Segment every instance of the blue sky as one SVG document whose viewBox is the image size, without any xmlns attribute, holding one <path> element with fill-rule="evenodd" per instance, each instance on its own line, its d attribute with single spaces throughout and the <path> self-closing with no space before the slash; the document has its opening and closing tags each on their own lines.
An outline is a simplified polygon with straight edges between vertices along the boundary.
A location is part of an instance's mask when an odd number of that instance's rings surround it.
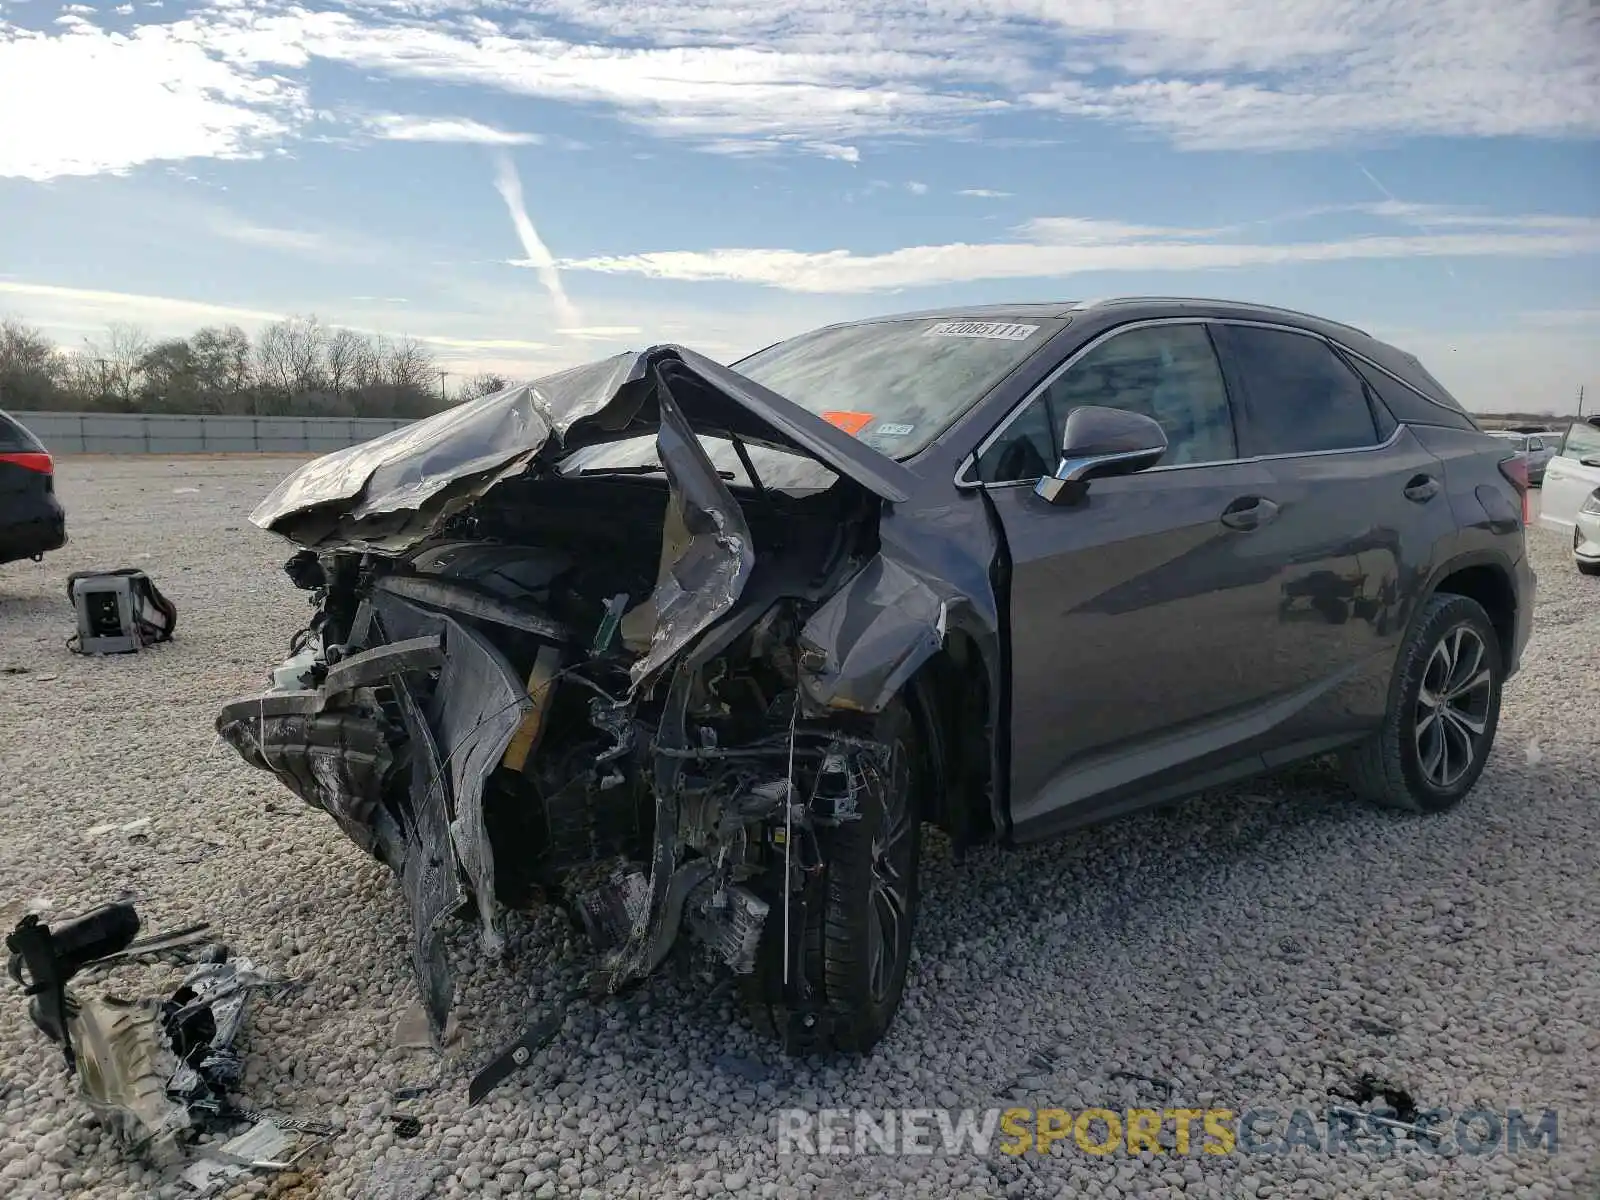
<svg viewBox="0 0 1600 1200">
<path fill-rule="evenodd" d="M 1415 351 L 1470 407 L 1572 410 L 1580 383 L 1600 403 L 1600 10 L 1589 0 L 806 0 L 731 8 L 711 0 L 542 0 L 486 6 L 439 0 L 81 4 L 0 0 L 0 311 L 38 324 L 69 346 L 120 320 L 159 336 L 229 319 L 250 328 L 285 313 L 425 340 L 452 374 L 490 369 L 522 378 L 652 341 L 679 341 L 725 360 L 815 325 L 861 315 L 958 303 L 1156 293 L 1254 298 L 1350 321 Z"/>
</svg>

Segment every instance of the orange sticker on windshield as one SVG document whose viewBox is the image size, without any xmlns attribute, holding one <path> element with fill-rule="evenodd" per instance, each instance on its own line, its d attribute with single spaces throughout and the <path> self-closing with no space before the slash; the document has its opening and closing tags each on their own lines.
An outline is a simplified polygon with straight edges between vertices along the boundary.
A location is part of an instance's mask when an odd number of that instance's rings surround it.
<svg viewBox="0 0 1600 1200">
<path fill-rule="evenodd" d="M 833 424 L 853 436 L 858 434 L 875 419 L 873 414 L 850 411 L 826 411 L 820 414 L 823 419 Z"/>
</svg>

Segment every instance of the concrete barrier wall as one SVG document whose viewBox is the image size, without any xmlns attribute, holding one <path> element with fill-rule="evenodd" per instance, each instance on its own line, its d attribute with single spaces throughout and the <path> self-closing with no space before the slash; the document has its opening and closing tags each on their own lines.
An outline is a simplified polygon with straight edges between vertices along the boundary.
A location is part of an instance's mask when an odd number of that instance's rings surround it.
<svg viewBox="0 0 1600 1200">
<path fill-rule="evenodd" d="M 275 452 L 322 453 L 363 442 L 411 423 L 405 419 L 371 418 L 332 418 L 42 412 L 14 412 L 15 416 L 55 454 L 94 453 L 180 453 Z"/>
</svg>

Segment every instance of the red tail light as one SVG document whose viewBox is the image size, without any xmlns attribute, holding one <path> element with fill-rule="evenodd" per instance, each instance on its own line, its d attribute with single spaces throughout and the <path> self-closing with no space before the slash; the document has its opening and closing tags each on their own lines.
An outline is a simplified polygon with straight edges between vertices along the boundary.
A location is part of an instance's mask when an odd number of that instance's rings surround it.
<svg viewBox="0 0 1600 1200">
<path fill-rule="evenodd" d="M 8 452 L 0 453 L 0 463 L 7 463 L 48 476 L 53 474 L 53 460 L 49 453 L 40 451 L 34 452 Z"/>
<path fill-rule="evenodd" d="M 1522 521 L 1525 526 L 1529 524 L 1531 519 L 1530 481 L 1526 457 L 1519 455 L 1502 460 L 1498 464 L 1499 470 L 1518 492 L 1521 503 Z"/>
</svg>

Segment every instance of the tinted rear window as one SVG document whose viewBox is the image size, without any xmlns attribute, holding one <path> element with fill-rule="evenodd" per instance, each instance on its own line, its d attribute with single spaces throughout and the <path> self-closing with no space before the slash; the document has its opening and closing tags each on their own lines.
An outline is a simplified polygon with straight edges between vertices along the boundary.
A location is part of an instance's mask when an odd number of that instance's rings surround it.
<svg viewBox="0 0 1600 1200">
<path fill-rule="evenodd" d="M 0 452 L 38 452 L 44 449 L 41 443 L 24 427 L 7 414 L 0 413 Z"/>
<path fill-rule="evenodd" d="M 1248 416 L 1240 450 L 1246 456 L 1350 449 L 1373 445 L 1378 441 L 1376 425 L 1359 377 L 1320 338 L 1279 330 L 1237 325 L 1224 327 L 1233 362 L 1242 377 Z"/>
</svg>

